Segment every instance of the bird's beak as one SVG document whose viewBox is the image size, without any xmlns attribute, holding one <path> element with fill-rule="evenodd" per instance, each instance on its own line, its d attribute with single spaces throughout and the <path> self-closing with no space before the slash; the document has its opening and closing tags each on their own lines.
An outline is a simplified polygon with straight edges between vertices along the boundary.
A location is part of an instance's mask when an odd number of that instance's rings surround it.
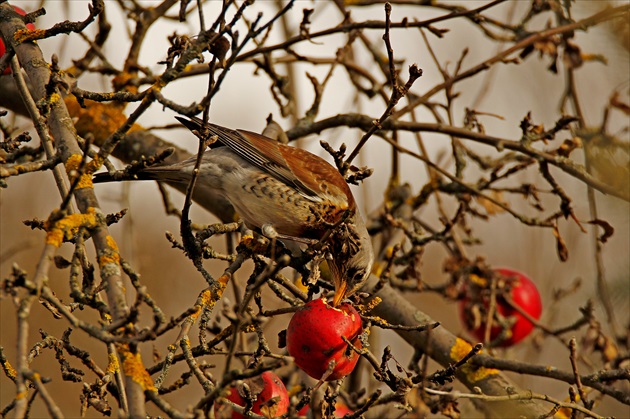
<svg viewBox="0 0 630 419">
<path fill-rule="evenodd" d="M 335 293 L 333 299 L 333 307 L 337 307 L 341 301 L 345 298 L 347 289 L 347 281 L 342 281 L 339 286 L 340 287 L 336 288 Z"/>
</svg>

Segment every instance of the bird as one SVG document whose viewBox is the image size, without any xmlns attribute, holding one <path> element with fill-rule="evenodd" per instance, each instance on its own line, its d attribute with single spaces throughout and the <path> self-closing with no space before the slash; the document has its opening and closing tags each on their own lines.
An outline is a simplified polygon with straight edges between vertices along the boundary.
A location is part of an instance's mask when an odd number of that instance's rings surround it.
<svg viewBox="0 0 630 419">
<path fill-rule="evenodd" d="M 176 116 L 177 120 L 197 136 L 216 140 L 202 156 L 196 187 L 210 188 L 229 201 L 247 226 L 260 232 L 270 239 L 286 239 L 301 242 L 317 241 L 325 238 L 329 248 L 330 258 L 328 262 L 332 275 L 335 289 L 332 303 L 334 307 L 361 288 L 370 275 L 374 256 L 369 234 L 348 184 L 338 170 L 321 157 L 302 149 L 286 145 L 257 133 L 239 129 L 235 130 L 211 123 L 205 123 L 197 117 L 187 118 Z M 137 180 L 156 180 L 170 183 L 189 184 L 197 158 L 195 156 L 178 163 L 152 166 L 139 170 L 136 175 Z M 95 182 L 107 181 L 107 176 L 96 174 Z"/>
</svg>

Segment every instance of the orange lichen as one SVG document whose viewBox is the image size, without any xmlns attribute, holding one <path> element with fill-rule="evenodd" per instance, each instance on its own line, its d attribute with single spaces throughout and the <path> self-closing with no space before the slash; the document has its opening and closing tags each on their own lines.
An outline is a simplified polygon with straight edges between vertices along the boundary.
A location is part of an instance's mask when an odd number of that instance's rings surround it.
<svg viewBox="0 0 630 419">
<path fill-rule="evenodd" d="M 132 353 L 127 345 L 119 345 L 118 349 L 123 360 L 122 369 L 125 376 L 129 377 L 141 387 L 145 391 L 157 391 L 151 378 L 144 366 L 141 357 L 140 353 Z"/>
<path fill-rule="evenodd" d="M 54 245 L 56 247 L 60 247 L 64 240 L 71 240 L 78 232 L 79 228 L 83 227 L 89 229 L 96 227 L 98 223 L 96 211 L 94 208 L 88 208 L 85 214 L 72 214 L 65 217 L 52 223 L 48 221 L 44 224 L 47 231 L 46 242 L 48 244 Z"/>
<path fill-rule="evenodd" d="M 91 175 L 86 173 L 86 174 L 81 175 L 75 189 L 76 190 L 88 188 L 93 188 L 92 177 Z"/>
<path fill-rule="evenodd" d="M 205 289 L 200 295 L 201 304 L 204 306 L 208 305 L 211 302 L 212 298 L 212 293 L 210 289 Z"/>
<path fill-rule="evenodd" d="M 365 310 L 361 312 L 369 312 L 375 308 L 376 306 L 382 302 L 382 298 L 378 297 L 374 297 L 365 307 Z"/>
<path fill-rule="evenodd" d="M 197 300 L 197 304 L 195 305 L 196 311 L 188 317 L 194 322 L 202 312 L 204 308 L 208 310 L 212 310 L 216 302 L 220 300 L 225 289 L 232 275 L 226 273 L 219 277 L 217 281 L 220 285 L 217 289 L 212 288 L 208 288 L 201 292 Z"/>
<path fill-rule="evenodd" d="M 217 281 L 221 284 L 221 292 L 224 290 L 232 275 L 224 274 L 220 276 Z"/>
<path fill-rule="evenodd" d="M 0 359 L 0 363 L 4 372 L 9 379 L 14 380 L 17 378 L 17 372 L 12 366 L 6 358 L 2 357 L 2 359 Z"/>
<path fill-rule="evenodd" d="M 16 30 L 13 36 L 15 42 L 20 43 L 31 40 L 44 38 L 45 34 L 45 31 L 41 29 L 32 29 L 27 28 L 21 29 Z"/>
<path fill-rule="evenodd" d="M 499 370 L 490 368 L 478 367 L 467 363 L 461 367 L 461 371 L 465 373 L 467 379 L 471 384 L 482 380 L 492 375 L 499 374 Z M 469 343 L 462 339 L 456 338 L 455 344 L 452 347 L 450 353 L 450 357 L 453 361 L 458 362 L 471 352 L 472 347 Z"/>
<path fill-rule="evenodd" d="M 206 289 L 199 295 L 198 300 L 200 303 L 195 305 L 196 311 L 189 316 L 192 320 L 196 320 L 201 313 L 203 308 L 212 304 L 213 306 L 212 299 L 212 293 L 210 289 Z"/>
<path fill-rule="evenodd" d="M 117 252 L 119 252 L 119 249 L 116 242 L 115 241 L 112 236 L 108 235 L 109 236 L 106 236 L 105 240 L 108 246 L 113 250 Z"/>
<path fill-rule="evenodd" d="M 65 165 L 66 171 L 69 177 L 73 178 L 81 167 L 83 157 L 78 154 L 72 154 L 66 161 Z M 89 188 L 93 187 L 92 179 L 92 175 L 93 171 L 89 171 L 90 165 L 91 164 L 87 164 L 84 168 L 84 172 L 79 178 L 79 180 L 75 188 L 76 190 L 80 189 Z"/>
<path fill-rule="evenodd" d="M 127 83 L 137 75 L 127 72 L 120 72 L 112 79 L 112 83 L 114 90 L 118 91 L 123 90 L 133 93 L 137 93 L 138 87 Z"/>
<path fill-rule="evenodd" d="M 119 361 L 118 358 L 115 353 L 110 353 L 108 357 L 108 364 L 106 369 L 106 373 L 111 374 L 113 374 L 119 371 L 120 367 Z"/>
<path fill-rule="evenodd" d="M 70 95 L 63 98 L 70 114 L 75 120 L 75 127 L 79 135 L 84 136 L 91 134 L 94 139 L 94 143 L 99 146 L 103 145 L 110 135 L 116 131 L 127 120 L 127 116 L 124 114 L 125 104 L 117 102 L 107 103 L 101 103 L 85 100 L 85 108 L 81 107 L 74 96 Z M 140 130 L 143 127 L 135 123 L 128 132 Z"/>
<path fill-rule="evenodd" d="M 60 94 L 58 93 L 52 93 L 49 97 L 49 102 L 51 105 L 55 105 L 59 103 L 61 98 Z"/>
<path fill-rule="evenodd" d="M 45 239 L 46 244 L 50 244 L 56 247 L 60 247 L 63 242 L 64 236 L 64 232 L 60 229 L 53 229 L 47 233 L 46 240 Z"/>
<path fill-rule="evenodd" d="M 102 269 L 106 264 L 112 263 L 116 265 L 120 265 L 120 258 L 119 249 L 115 241 L 112 236 L 108 235 L 105 239 L 107 247 L 100 252 L 98 256 L 99 265 Z"/>
<path fill-rule="evenodd" d="M 96 154 L 93 159 L 88 164 L 86 168 L 86 173 L 92 174 L 96 172 L 101 167 L 103 163 L 103 159 L 97 154 Z"/>
<path fill-rule="evenodd" d="M 82 160 L 82 156 L 79 154 L 73 154 L 68 157 L 68 158 L 65 163 L 66 172 L 69 176 L 74 171 L 75 171 L 79 170 Z"/>
</svg>

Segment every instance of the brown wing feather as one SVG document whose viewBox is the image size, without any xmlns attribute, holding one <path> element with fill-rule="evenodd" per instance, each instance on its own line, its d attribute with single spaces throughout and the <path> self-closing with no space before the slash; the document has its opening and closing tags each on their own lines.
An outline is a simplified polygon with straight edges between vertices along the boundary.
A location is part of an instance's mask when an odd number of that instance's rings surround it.
<svg viewBox="0 0 630 419">
<path fill-rule="evenodd" d="M 329 163 L 321 158 L 305 150 L 288 146 L 282 146 L 280 150 L 283 154 L 287 156 L 286 161 L 291 170 L 307 185 L 316 187 L 319 192 L 335 196 L 344 195 L 350 209 L 354 209 L 355 203 L 349 187 L 345 180 L 338 170 Z"/>
<path fill-rule="evenodd" d="M 264 167 L 270 174 L 275 175 L 280 171 L 284 174 L 291 174 L 285 178 L 291 178 L 292 183 L 302 190 L 306 188 L 318 195 L 325 193 L 332 195 L 344 195 L 351 207 L 354 203 L 350 189 L 341 174 L 329 163 L 320 157 L 305 150 L 285 145 L 261 135 L 249 131 L 237 130 L 241 135 L 255 147 L 256 151 L 269 160 L 270 164 Z M 323 190 L 322 185 L 331 185 L 330 190 Z"/>
<path fill-rule="evenodd" d="M 354 208 L 355 204 L 349 187 L 339 172 L 331 165 L 321 158 L 305 150 L 285 145 L 262 135 L 250 131 L 229 129 L 221 126 L 209 123 L 207 127 L 211 135 L 217 135 L 218 141 L 228 147 L 241 157 L 283 182 L 294 187 L 307 196 L 317 197 L 324 193 L 335 196 L 344 195 L 348 203 L 348 208 Z M 203 123 L 199 118 L 193 117 L 189 120 L 179 117 L 175 117 L 191 130 L 200 131 Z"/>
</svg>

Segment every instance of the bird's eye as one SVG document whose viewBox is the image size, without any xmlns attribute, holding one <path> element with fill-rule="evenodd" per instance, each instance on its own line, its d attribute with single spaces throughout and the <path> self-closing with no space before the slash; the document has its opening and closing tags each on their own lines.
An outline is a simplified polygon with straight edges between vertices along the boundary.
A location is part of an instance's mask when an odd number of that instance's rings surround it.
<svg viewBox="0 0 630 419">
<path fill-rule="evenodd" d="M 347 272 L 347 276 L 350 282 L 355 283 L 356 283 L 362 280 L 364 275 L 364 271 L 361 269 L 354 268 L 350 268 Z"/>
</svg>

